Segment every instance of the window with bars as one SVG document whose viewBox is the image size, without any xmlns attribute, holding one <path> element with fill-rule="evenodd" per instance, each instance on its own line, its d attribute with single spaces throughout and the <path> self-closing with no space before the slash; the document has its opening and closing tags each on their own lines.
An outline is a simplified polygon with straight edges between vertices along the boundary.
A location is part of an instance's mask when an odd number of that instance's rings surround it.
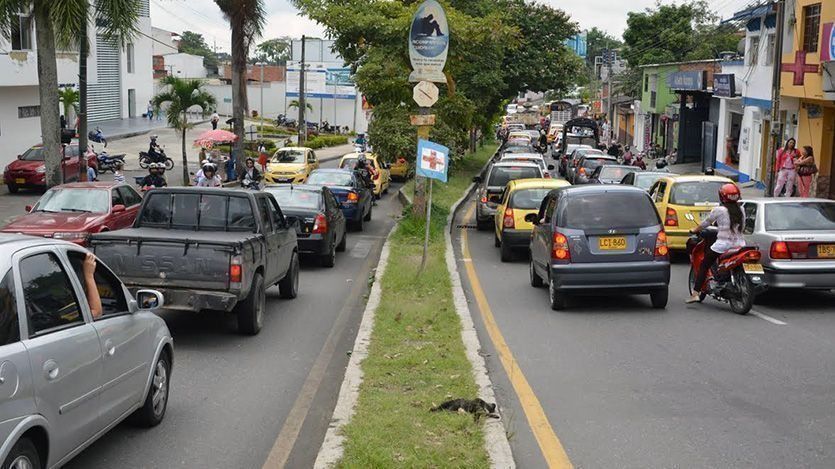
<svg viewBox="0 0 835 469">
<path fill-rule="evenodd" d="M 774 57 L 776 44 L 776 35 L 773 33 L 767 35 L 767 47 L 765 61 L 765 65 L 769 66 L 773 65 L 774 61 Z"/>
<path fill-rule="evenodd" d="M 817 52 L 819 44 L 820 17 L 821 13 L 821 3 L 810 5 L 803 7 L 803 50 L 807 52 Z"/>
<path fill-rule="evenodd" d="M 760 45 L 760 36 L 752 36 L 749 40 L 749 46 L 747 56 L 747 64 L 752 66 L 757 65 L 759 61 Z"/>
<path fill-rule="evenodd" d="M 134 55 L 134 44 L 128 43 L 126 47 L 126 51 L 127 73 L 133 74 L 135 70 Z"/>
</svg>

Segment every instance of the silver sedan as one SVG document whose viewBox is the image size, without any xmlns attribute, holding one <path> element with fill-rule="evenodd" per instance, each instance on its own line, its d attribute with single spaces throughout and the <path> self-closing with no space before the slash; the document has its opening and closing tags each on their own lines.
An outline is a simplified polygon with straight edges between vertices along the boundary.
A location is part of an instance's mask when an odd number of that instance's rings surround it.
<svg viewBox="0 0 835 469">
<path fill-rule="evenodd" d="M 744 232 L 747 243 L 758 247 L 761 251 L 765 282 L 769 288 L 802 288 L 827 290 L 835 288 L 835 201 L 822 199 L 776 198 L 744 200 L 745 227 Z"/>
<path fill-rule="evenodd" d="M 20 468 L 60 467 L 128 416 L 142 426 L 154 426 L 161 422 L 166 411 L 173 355 L 172 338 L 165 322 L 149 310 L 162 306 L 162 296 L 153 290 L 140 290 L 135 300 L 115 275 L 101 262 L 94 264 L 85 249 L 69 243 L 17 235 L 0 235 L 0 445 L 1 467 Z"/>
</svg>

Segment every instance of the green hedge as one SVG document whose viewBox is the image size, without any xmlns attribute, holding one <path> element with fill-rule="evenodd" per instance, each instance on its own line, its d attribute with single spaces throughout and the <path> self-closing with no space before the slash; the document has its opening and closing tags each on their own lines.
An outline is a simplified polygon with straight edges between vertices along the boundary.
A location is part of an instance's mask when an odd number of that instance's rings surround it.
<svg viewBox="0 0 835 469">
<path fill-rule="evenodd" d="M 348 143 L 348 138 L 343 135 L 320 135 L 311 138 L 306 141 L 304 146 L 313 149 L 317 149 L 336 146 L 343 145 Z"/>
</svg>

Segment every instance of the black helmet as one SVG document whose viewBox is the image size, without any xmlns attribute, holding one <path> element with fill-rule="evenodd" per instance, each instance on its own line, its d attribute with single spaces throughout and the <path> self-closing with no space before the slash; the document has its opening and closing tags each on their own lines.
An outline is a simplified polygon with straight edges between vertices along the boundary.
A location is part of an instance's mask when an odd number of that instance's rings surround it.
<svg viewBox="0 0 835 469">
<path fill-rule="evenodd" d="M 655 162 L 656 168 L 662 169 L 666 167 L 667 167 L 668 164 L 666 160 L 664 159 L 660 159 Z"/>
</svg>

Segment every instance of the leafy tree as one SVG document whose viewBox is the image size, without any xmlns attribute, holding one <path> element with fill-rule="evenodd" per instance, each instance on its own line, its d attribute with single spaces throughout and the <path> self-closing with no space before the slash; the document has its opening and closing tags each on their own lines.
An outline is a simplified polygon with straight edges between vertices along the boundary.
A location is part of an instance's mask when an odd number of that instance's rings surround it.
<svg viewBox="0 0 835 469">
<path fill-rule="evenodd" d="M 298 109 L 300 107 L 300 103 L 298 99 L 294 100 L 291 100 L 288 104 L 288 108 L 294 108 Z M 313 107 L 309 102 L 305 102 L 305 108 L 308 110 L 313 111 Z"/>
<path fill-rule="evenodd" d="M 119 0 L 0 0 L 0 34 L 9 39 L 14 26 L 18 24 L 20 12 L 31 11 L 34 18 L 37 48 L 36 53 L 39 82 L 40 120 L 46 167 L 45 181 L 48 187 L 62 183 L 60 144 L 59 104 L 56 50 L 77 46 L 80 40 L 87 41 L 87 37 L 82 34 L 82 25 L 86 25 L 91 19 L 102 26 L 99 31 L 108 39 L 123 43 L 135 35 L 137 20 L 139 16 L 139 2 Z"/>
<path fill-rule="evenodd" d="M 183 185 L 189 185 L 188 163 L 186 145 L 186 132 L 194 125 L 188 122 L 188 111 L 193 108 L 200 108 L 204 113 L 212 108 L 216 103 L 215 97 L 204 89 L 202 80 L 184 79 L 168 76 L 162 79 L 162 84 L 165 88 L 151 100 L 156 112 L 165 104 L 167 108 L 166 116 L 169 126 L 181 132 L 182 144 L 182 159 Z"/>
<path fill-rule="evenodd" d="M 255 49 L 255 54 L 250 60 L 251 63 L 261 62 L 271 65 L 284 65 L 291 57 L 291 39 L 287 37 L 281 37 L 267 40 L 257 45 Z"/>
<path fill-rule="evenodd" d="M 231 28 L 232 82 L 232 94 L 233 118 L 235 122 L 234 131 L 238 138 L 233 147 L 233 154 L 237 159 L 237 165 L 239 169 L 243 167 L 245 158 L 244 145 L 244 120 L 248 110 L 247 91 L 247 60 L 250 48 L 255 38 L 260 37 L 266 24 L 266 15 L 264 0 L 214 0 L 229 23 Z"/>
<path fill-rule="evenodd" d="M 65 87 L 59 89 L 58 94 L 60 103 L 62 104 L 63 110 L 63 114 L 68 123 L 72 122 L 70 113 L 78 111 L 79 97 L 79 91 L 73 87 Z"/>
<path fill-rule="evenodd" d="M 218 64 L 218 60 L 215 54 L 208 45 L 202 35 L 191 31 L 184 31 L 181 36 L 179 47 L 179 52 L 195 55 L 203 57 L 203 65 L 208 69 L 212 70 L 217 74 Z"/>
<path fill-rule="evenodd" d="M 595 58 L 603 55 L 604 51 L 608 49 L 619 49 L 623 46 L 623 42 L 612 35 L 596 27 L 594 27 L 587 31 L 587 54 L 586 63 L 590 73 L 594 73 Z"/>
</svg>

